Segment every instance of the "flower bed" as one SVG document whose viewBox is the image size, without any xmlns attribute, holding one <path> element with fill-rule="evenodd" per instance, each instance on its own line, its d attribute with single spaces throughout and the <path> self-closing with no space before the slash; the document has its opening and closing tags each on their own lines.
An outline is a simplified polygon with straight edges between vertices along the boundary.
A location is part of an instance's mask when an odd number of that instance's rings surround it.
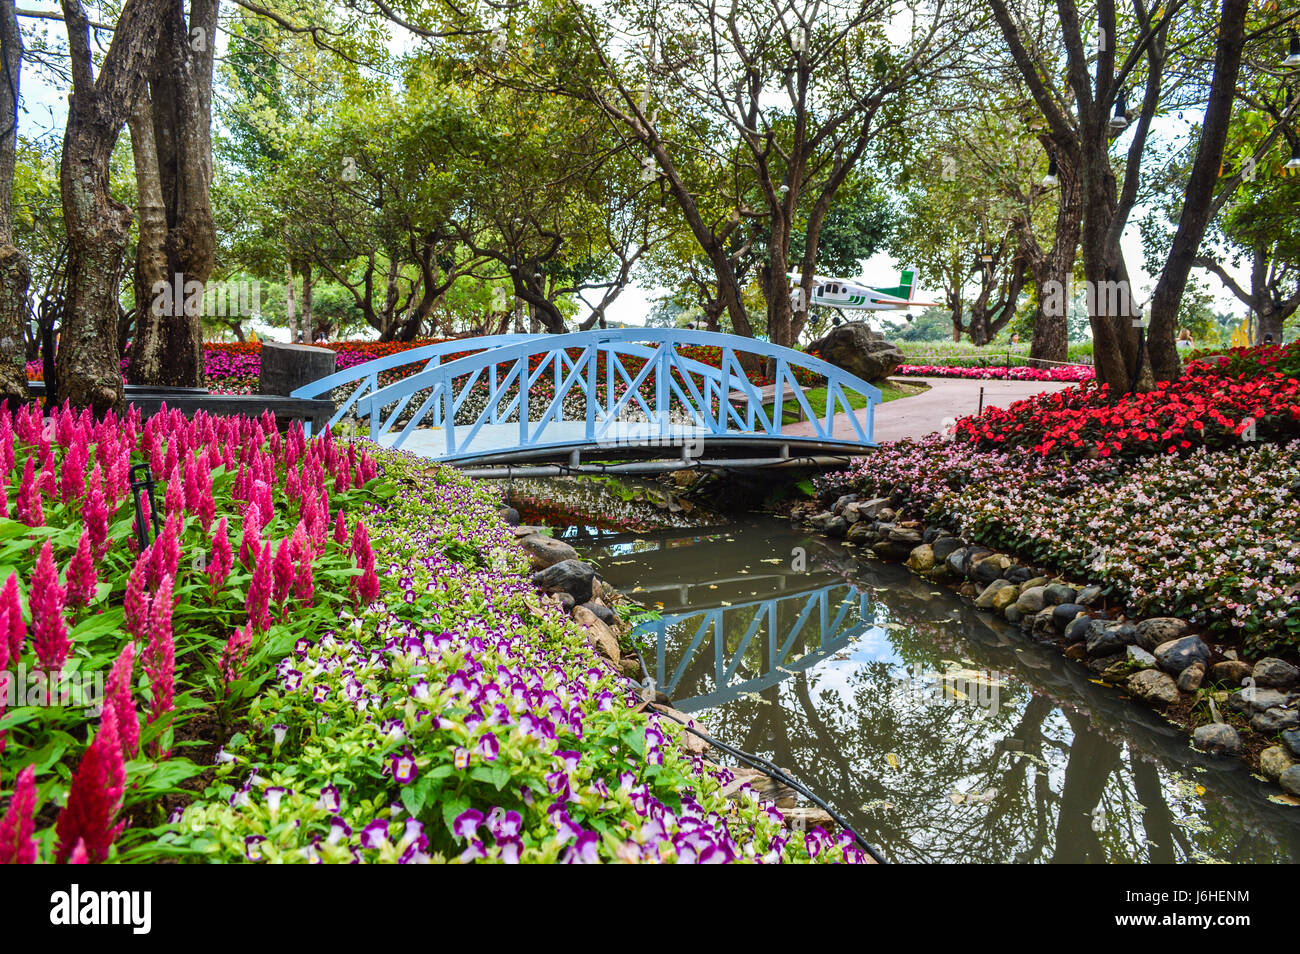
<svg viewBox="0 0 1300 954">
<path fill-rule="evenodd" d="M 8 811 L 0 825 L 0 861 L 139 860 L 154 857 L 162 804 L 202 771 L 203 743 L 226 732 L 265 679 L 267 669 L 297 638 L 335 622 L 342 605 L 367 599 L 378 582 L 365 557 L 364 526 L 343 516 L 367 491 L 375 466 L 363 452 L 341 450 L 327 437 L 307 444 L 298 428 L 281 437 L 273 420 L 158 414 L 143 423 L 136 412 L 95 422 L 88 413 L 55 412 L 48 425 L 31 405 L 12 417 L 0 412 L 0 565 L 5 582 L 0 601 L 0 679 L 5 683 L 0 715 L 0 784 L 14 788 Z M 141 462 L 162 478 L 158 498 L 163 523 L 152 542 L 140 551 L 129 481 Z"/>
<path fill-rule="evenodd" d="M 222 860 L 423 862 L 487 860 L 507 862 L 860 860 L 860 854 L 820 832 L 793 839 L 775 809 L 750 799 L 732 803 L 720 794 L 730 776 L 678 751 L 675 724 L 641 714 L 627 683 L 607 669 L 554 603 L 539 596 L 521 575 L 526 564 L 488 496 L 468 481 L 398 454 L 380 452 L 384 467 L 402 489 L 365 517 L 381 559 L 382 599 L 316 640 L 302 639 L 250 713 L 249 729 L 225 746 L 212 786 L 181 818 L 177 845 Z"/>
<path fill-rule="evenodd" d="M 984 449 L 1027 448 L 1040 455 L 1079 459 L 1085 457 L 1117 457 L 1131 460 L 1154 454 L 1183 455 L 1199 447 L 1226 448 L 1257 440 L 1285 440 L 1300 436 L 1300 381 L 1274 366 L 1257 365 L 1251 373 L 1234 373 L 1229 358 L 1220 362 L 1197 362 L 1188 366 L 1176 382 L 1160 382 L 1154 390 L 1114 397 L 1106 385 L 1090 384 L 1039 395 L 1004 408 L 989 407 L 978 417 L 966 417 L 956 423 L 955 437 Z"/>
<path fill-rule="evenodd" d="M 1294 609 L 1300 586 L 1300 444 L 1250 444 L 1216 452 L 1202 447 L 1184 457 L 1153 456 L 1131 465 L 1103 458 L 1070 463 L 1018 447 L 993 453 L 933 435 L 925 440 L 890 443 L 844 472 L 822 478 L 822 487 L 848 487 L 870 496 L 900 495 L 909 510 L 952 529 L 966 539 L 1011 552 L 1078 577 L 1103 583 L 1142 615 L 1171 615 L 1193 620 L 1253 652 L 1300 652 L 1300 616 Z"/>
<path fill-rule="evenodd" d="M 1039 368 L 1020 366 L 996 366 L 966 367 L 947 365 L 905 365 L 898 366 L 894 374 L 906 376 L 945 377 L 973 379 L 998 379 L 1045 382 L 1081 382 L 1094 380 L 1095 375 L 1093 368 L 1081 366 L 1059 366 L 1048 368 Z"/>
<path fill-rule="evenodd" d="M 0 689 L 0 862 L 206 860 L 373 861 L 492 860 L 862 860 L 858 851 L 818 830 L 796 838 L 771 806 L 722 797 L 731 775 L 678 752 L 675 725 L 640 712 L 627 684 L 603 667 L 573 623 L 523 579 L 524 560 L 485 494 L 457 476 L 385 452 L 386 478 L 360 444 L 337 445 L 328 434 L 308 444 L 297 427 L 282 437 L 271 420 L 170 414 L 102 420 L 61 411 L 46 425 L 36 409 L 0 415 Z M 140 552 L 129 486 L 131 467 L 146 461 L 159 476 L 162 528 Z M 23 671 L 54 691 L 31 698 Z"/>
</svg>

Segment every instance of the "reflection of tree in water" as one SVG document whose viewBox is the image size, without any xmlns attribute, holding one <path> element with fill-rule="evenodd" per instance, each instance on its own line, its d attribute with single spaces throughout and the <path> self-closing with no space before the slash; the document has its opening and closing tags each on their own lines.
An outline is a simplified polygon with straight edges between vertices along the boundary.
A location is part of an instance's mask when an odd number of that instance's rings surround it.
<svg viewBox="0 0 1300 954">
<path fill-rule="evenodd" d="M 803 607 L 798 594 L 841 580 L 871 593 L 865 623 L 881 627 L 833 649 L 807 673 L 786 675 L 791 660 L 821 647 L 819 626 L 807 626 L 786 654 L 772 652 L 766 620 L 739 651 L 757 609 L 738 605 L 727 617 L 720 645 L 709 633 L 687 659 L 673 695 L 680 702 L 716 691 L 718 658 L 736 667 L 730 683 L 782 680 L 701 713 L 708 728 L 722 739 L 772 759 L 812 786 L 894 861 L 1070 862 L 1223 860 L 1228 861 L 1300 861 L 1300 811 L 1271 805 L 1247 772 L 1189 750 L 1182 735 L 1149 710 L 1123 701 L 1112 687 L 1098 686 L 1054 649 L 1039 647 L 899 567 L 859 560 L 765 525 L 752 534 L 738 527 L 713 538 L 659 540 L 649 555 L 623 543 L 607 557 L 611 573 L 636 554 L 627 577 L 634 585 L 683 587 L 675 605 L 692 608 L 744 603 L 749 590 L 766 585 L 763 595 L 794 596 L 777 610 L 778 651 Z M 948 662 L 981 672 L 1005 674 L 996 711 L 977 719 L 977 705 L 928 703 L 899 680 L 903 667 L 942 672 Z M 668 629 L 665 679 L 681 662 L 697 630 L 688 619 Z M 808 546 L 816 572 L 794 575 L 764 556 L 786 555 L 795 546 Z"/>
<path fill-rule="evenodd" d="M 896 861 L 1083 862 L 1171 862 L 1204 858 L 1286 860 L 1289 852 L 1267 831 L 1251 831 L 1221 809 L 1227 800 L 1198 798 L 1192 783 L 1091 725 L 1087 715 L 1026 687 L 1011 652 L 1003 659 L 955 636 L 963 628 L 959 622 L 910 619 L 889 637 L 895 651 L 908 664 L 941 671 L 944 657 L 1014 674 L 1014 680 L 1000 688 L 997 711 L 983 714 L 977 705 L 927 703 L 899 681 L 899 670 L 886 662 L 827 664 L 706 713 L 710 730 L 789 769 L 844 812 L 861 833 Z M 891 600 L 894 620 L 906 619 Z M 895 770 L 886 758 L 892 752 L 899 760 Z"/>
</svg>

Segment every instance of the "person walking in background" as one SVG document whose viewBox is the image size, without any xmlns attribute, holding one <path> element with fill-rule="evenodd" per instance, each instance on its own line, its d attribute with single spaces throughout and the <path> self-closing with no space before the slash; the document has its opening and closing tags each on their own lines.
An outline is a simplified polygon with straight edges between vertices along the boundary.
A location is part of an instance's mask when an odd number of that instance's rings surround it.
<svg viewBox="0 0 1300 954">
<path fill-rule="evenodd" d="M 1191 349 L 1193 346 L 1193 341 L 1189 330 L 1185 328 L 1180 331 L 1176 344 L 1179 349 Z"/>
</svg>

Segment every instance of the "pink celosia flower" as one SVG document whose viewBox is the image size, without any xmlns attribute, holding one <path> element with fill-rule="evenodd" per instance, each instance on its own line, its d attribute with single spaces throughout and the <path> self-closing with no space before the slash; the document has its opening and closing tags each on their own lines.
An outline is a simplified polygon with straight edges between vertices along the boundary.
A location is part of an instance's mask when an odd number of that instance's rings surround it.
<svg viewBox="0 0 1300 954">
<path fill-rule="evenodd" d="M 148 721 L 151 723 L 174 708 L 174 689 L 175 655 L 172 627 L 173 578 L 165 577 L 151 603 L 149 639 L 144 658 L 144 667 L 149 679 L 152 698 Z M 165 753 L 159 752 L 158 757 L 164 757 Z"/>
<path fill-rule="evenodd" d="M 237 629 L 228 639 L 223 651 L 221 667 L 224 681 L 228 684 L 239 678 L 251 645 L 253 628 L 251 623 L 247 623 L 243 628 Z"/>
<path fill-rule="evenodd" d="M 84 840 L 80 838 L 78 838 L 66 863 L 69 865 L 82 865 L 90 863 Z"/>
<path fill-rule="evenodd" d="M 35 466 L 33 458 L 29 456 L 26 461 L 14 510 L 14 519 L 33 527 L 44 526 L 43 509 L 35 475 Z"/>
<path fill-rule="evenodd" d="M 107 550 L 107 538 L 108 512 L 104 496 L 92 473 L 92 483 L 83 508 L 83 518 L 86 529 L 89 533 L 94 556 L 101 559 Z"/>
<path fill-rule="evenodd" d="M 0 864 L 35 864 L 37 860 L 37 843 L 34 837 L 35 828 L 36 790 L 34 781 L 35 767 L 27 764 L 18 774 L 7 813 L 0 822 Z"/>
<path fill-rule="evenodd" d="M 245 511 L 243 518 L 243 531 L 239 553 L 240 561 L 245 567 L 249 567 L 260 551 L 262 543 L 260 533 L 262 522 L 262 516 L 259 507 L 253 502 Z"/>
<path fill-rule="evenodd" d="M 314 582 L 311 555 L 310 551 L 303 551 L 298 560 L 294 586 L 294 591 L 296 598 L 306 605 L 311 605 L 314 594 Z"/>
<path fill-rule="evenodd" d="M 129 574 L 124 599 L 124 626 L 134 639 L 139 640 L 147 637 L 149 631 L 150 599 L 147 589 L 147 584 L 150 562 L 147 553 L 137 559 Z"/>
<path fill-rule="evenodd" d="M 75 607 L 85 606 L 94 598 L 98 580 L 89 528 L 83 530 L 76 552 L 68 568 L 66 576 L 67 599 L 70 606 Z"/>
<path fill-rule="evenodd" d="M 55 858 L 56 862 L 67 862 L 79 840 L 83 842 L 89 861 L 98 863 L 106 860 L 112 843 L 120 832 L 123 824 L 118 820 L 124 787 L 125 772 L 114 709 L 104 708 L 99 731 L 83 755 L 70 784 L 67 803 L 56 821 L 57 844 Z"/>
<path fill-rule="evenodd" d="M 170 473 L 166 480 L 166 484 L 164 492 L 164 513 L 169 517 L 183 513 L 186 505 L 186 498 L 181 468 L 178 463 Z"/>
<path fill-rule="evenodd" d="M 337 543 L 342 544 L 346 543 L 348 538 L 348 534 L 343 511 L 338 511 L 334 529 L 333 538 Z"/>
<path fill-rule="evenodd" d="M 266 542 L 257 558 L 247 596 L 248 620 L 258 632 L 264 632 L 270 627 L 271 619 L 268 609 L 272 590 L 272 570 L 273 556 L 270 543 Z"/>
<path fill-rule="evenodd" d="M 223 516 L 218 523 L 213 538 L 211 554 L 206 571 L 210 581 L 213 597 L 222 589 L 233 565 L 233 556 L 227 530 L 227 518 Z"/>
<path fill-rule="evenodd" d="M 85 492 L 85 472 L 88 462 L 88 446 L 82 441 L 73 441 L 64 457 L 60 483 L 60 494 L 62 502 L 67 503 L 81 498 Z"/>
<path fill-rule="evenodd" d="M 24 651 L 27 633 L 20 600 L 18 579 L 16 573 L 11 573 L 0 592 L 0 609 L 3 609 L 7 624 L 7 629 L 0 630 L 0 638 L 7 641 L 9 659 L 17 660 Z"/>
<path fill-rule="evenodd" d="M 273 602 L 282 603 L 287 596 L 295 576 L 295 567 L 291 552 L 291 544 L 289 538 L 284 538 L 280 543 L 277 549 L 273 566 Z"/>
<path fill-rule="evenodd" d="M 150 583 L 156 587 L 166 577 L 175 577 L 179 568 L 181 554 L 180 539 L 181 527 L 179 514 L 174 514 L 167 517 L 162 532 L 149 548 L 151 561 L 150 572 Z"/>
<path fill-rule="evenodd" d="M 133 696 L 135 645 L 133 641 L 127 641 L 112 668 L 105 689 L 105 705 L 114 709 L 123 758 L 130 761 L 138 752 L 140 731 L 137 711 Z"/>
<path fill-rule="evenodd" d="M 65 591 L 58 581 L 58 573 L 53 559 L 51 546 L 48 540 L 43 544 L 33 572 L 30 601 L 33 623 L 33 644 L 39 667 L 52 672 L 61 670 L 71 648 L 64 617 Z"/>
</svg>

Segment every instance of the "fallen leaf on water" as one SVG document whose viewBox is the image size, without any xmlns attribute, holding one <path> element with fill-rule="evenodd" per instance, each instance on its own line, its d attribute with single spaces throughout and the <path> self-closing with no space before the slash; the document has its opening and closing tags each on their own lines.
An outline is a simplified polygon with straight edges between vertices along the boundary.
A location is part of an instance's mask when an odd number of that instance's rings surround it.
<svg viewBox="0 0 1300 954">
<path fill-rule="evenodd" d="M 1269 800 L 1274 803 L 1300 807 L 1300 797 L 1284 793 L 1282 794 L 1275 794 L 1268 796 Z"/>
</svg>

